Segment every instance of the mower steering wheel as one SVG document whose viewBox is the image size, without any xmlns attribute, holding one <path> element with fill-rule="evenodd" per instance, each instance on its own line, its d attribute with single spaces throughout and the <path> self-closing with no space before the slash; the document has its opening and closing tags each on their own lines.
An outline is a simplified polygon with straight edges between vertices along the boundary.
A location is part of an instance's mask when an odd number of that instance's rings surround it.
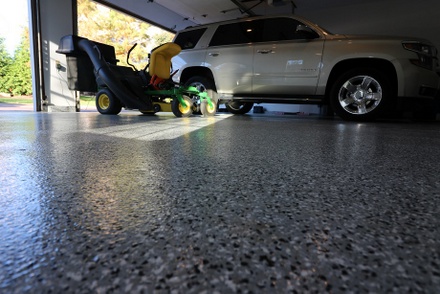
<svg viewBox="0 0 440 294">
<path fill-rule="evenodd" d="M 127 58 L 126 60 L 127 64 L 131 66 L 136 72 L 138 71 L 136 67 L 132 64 L 130 63 L 129 59 L 130 55 L 133 50 L 137 45 L 137 43 L 135 43 L 130 49 L 127 54 Z"/>
</svg>

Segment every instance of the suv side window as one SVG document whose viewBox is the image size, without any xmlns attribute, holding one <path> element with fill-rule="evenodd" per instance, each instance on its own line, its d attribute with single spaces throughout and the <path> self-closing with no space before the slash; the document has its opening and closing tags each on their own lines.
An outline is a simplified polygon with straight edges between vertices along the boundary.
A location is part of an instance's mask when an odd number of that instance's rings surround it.
<svg viewBox="0 0 440 294">
<path fill-rule="evenodd" d="M 313 32 L 297 31 L 298 27 L 308 27 L 302 23 L 297 20 L 289 18 L 274 18 L 272 19 L 266 19 L 264 22 L 264 27 L 262 35 L 262 42 L 275 41 L 291 40 L 300 39 L 313 39 L 319 37 L 319 35 Z"/>
<path fill-rule="evenodd" d="M 178 34 L 178 35 L 174 41 L 174 43 L 178 44 L 182 49 L 182 50 L 189 49 L 193 49 L 196 45 L 199 40 L 206 30 L 206 28 L 200 28 L 202 29 L 198 29 L 184 32 Z"/>
<path fill-rule="evenodd" d="M 240 22 L 222 25 L 219 26 L 213 36 L 209 45 L 210 46 L 218 46 L 238 44 L 244 44 L 259 41 L 261 34 L 261 22 L 257 21 L 243 21 L 245 22 Z"/>
</svg>

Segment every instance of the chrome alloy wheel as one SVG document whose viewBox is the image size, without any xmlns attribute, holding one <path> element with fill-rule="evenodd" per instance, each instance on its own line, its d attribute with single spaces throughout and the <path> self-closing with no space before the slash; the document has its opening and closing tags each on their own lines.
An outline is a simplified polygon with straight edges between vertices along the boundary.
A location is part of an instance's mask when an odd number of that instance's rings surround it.
<svg viewBox="0 0 440 294">
<path fill-rule="evenodd" d="M 338 99 L 341 106 L 344 110 L 351 114 L 358 115 L 366 114 L 374 110 L 380 103 L 383 97 L 382 88 L 379 82 L 371 76 L 363 75 L 355 76 L 346 81 L 339 90 Z"/>
</svg>

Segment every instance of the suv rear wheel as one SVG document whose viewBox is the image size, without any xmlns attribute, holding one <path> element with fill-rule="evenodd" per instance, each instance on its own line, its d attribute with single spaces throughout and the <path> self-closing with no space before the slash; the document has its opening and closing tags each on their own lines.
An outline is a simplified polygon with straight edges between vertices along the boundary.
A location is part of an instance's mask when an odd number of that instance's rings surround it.
<svg viewBox="0 0 440 294">
<path fill-rule="evenodd" d="M 249 112 L 252 108 L 254 104 L 255 103 L 250 102 L 246 102 L 242 103 L 234 101 L 233 101 L 226 103 L 226 107 L 229 112 L 235 114 L 245 114 Z"/>
<path fill-rule="evenodd" d="M 365 121 L 374 119 L 386 109 L 387 104 L 391 101 L 392 97 L 391 84 L 388 78 L 383 73 L 371 68 L 361 68 L 348 71 L 340 76 L 332 87 L 330 95 L 330 102 L 333 109 L 337 115 L 346 120 Z"/>
</svg>

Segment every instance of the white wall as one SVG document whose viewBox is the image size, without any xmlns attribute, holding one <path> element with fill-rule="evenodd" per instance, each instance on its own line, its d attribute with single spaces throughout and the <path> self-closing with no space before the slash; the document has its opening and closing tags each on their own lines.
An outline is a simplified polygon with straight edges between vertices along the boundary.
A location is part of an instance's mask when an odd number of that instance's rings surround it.
<svg viewBox="0 0 440 294">
<path fill-rule="evenodd" d="M 384 1 L 372 0 L 358 3 L 346 4 L 338 7 L 327 5 L 317 9 L 312 7 L 298 8 L 296 13 L 305 17 L 334 33 L 351 34 L 368 34 L 391 35 L 421 37 L 431 40 L 440 49 L 440 0 L 388 0 Z"/>
<path fill-rule="evenodd" d="M 72 11 L 72 0 L 39 0 L 40 24 L 40 32 L 35 33 L 41 37 L 41 43 L 38 52 L 33 52 L 32 57 L 36 59 L 40 58 L 41 62 L 41 68 L 43 75 L 42 79 L 45 97 L 40 97 L 34 89 L 34 100 L 46 98 L 46 106 L 43 106 L 43 111 L 66 111 L 71 112 L 77 110 L 76 103 L 77 100 L 75 91 L 70 91 L 67 86 L 67 78 L 65 69 L 66 63 L 66 59 L 64 55 L 56 53 L 61 36 L 73 33 L 74 25 Z M 63 66 L 61 70 L 57 70 L 57 61 Z M 33 43 L 38 40 L 32 38 Z"/>
</svg>

